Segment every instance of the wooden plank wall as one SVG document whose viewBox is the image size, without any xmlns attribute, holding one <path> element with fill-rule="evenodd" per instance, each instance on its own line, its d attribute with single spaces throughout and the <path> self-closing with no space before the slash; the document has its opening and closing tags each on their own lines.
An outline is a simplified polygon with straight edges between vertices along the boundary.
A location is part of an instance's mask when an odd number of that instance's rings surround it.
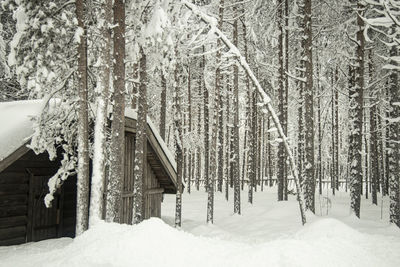
<svg viewBox="0 0 400 267">
<path fill-rule="evenodd" d="M 133 209 L 134 169 L 135 134 L 126 131 L 125 138 L 125 156 L 124 169 L 123 192 L 121 210 L 121 223 L 130 224 L 132 223 Z M 144 171 L 145 178 L 143 182 L 143 204 L 144 218 L 147 219 L 151 217 L 161 217 L 161 208 L 162 194 L 163 190 L 160 188 L 160 184 L 156 176 L 149 163 L 146 158 L 145 166 L 147 167 Z"/>
<path fill-rule="evenodd" d="M 126 132 L 125 137 L 125 152 L 124 171 L 123 190 L 121 211 L 122 213 L 121 219 L 121 223 L 131 224 L 132 220 L 133 210 L 133 193 L 134 185 L 133 166 L 134 160 L 135 142 L 135 138 L 134 134 Z"/>
<path fill-rule="evenodd" d="M 158 190 L 160 189 L 160 185 L 150 165 L 146 159 L 146 168 L 147 166 L 146 173 L 147 175 L 143 185 L 144 193 L 144 214 L 145 212 L 144 218 L 147 219 L 151 217 L 161 217 L 161 208 L 162 194 L 163 190 Z"/>
<path fill-rule="evenodd" d="M 30 175 L 27 170 L 31 168 L 48 168 L 53 173 L 57 170 L 59 162 L 49 161 L 47 154 L 35 155 L 32 150 L 28 152 L 0 173 L 0 245 L 13 245 L 27 242 L 28 228 L 28 223 L 29 179 Z M 75 234 L 76 191 L 74 178 L 70 176 L 70 180 L 65 183 L 67 190 L 65 190 L 64 213 L 63 223 L 65 231 L 60 236 L 71 236 Z"/>
<path fill-rule="evenodd" d="M 0 173 L 0 245 L 12 245 L 24 243 L 26 240 L 27 226 L 28 194 L 29 190 L 28 173 L 14 169 L 9 169 L 11 170 Z"/>
</svg>

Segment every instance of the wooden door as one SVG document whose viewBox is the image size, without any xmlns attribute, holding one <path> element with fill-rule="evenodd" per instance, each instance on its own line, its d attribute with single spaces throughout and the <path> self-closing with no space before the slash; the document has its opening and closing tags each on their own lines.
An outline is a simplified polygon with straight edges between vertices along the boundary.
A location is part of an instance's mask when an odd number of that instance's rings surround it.
<svg viewBox="0 0 400 267">
<path fill-rule="evenodd" d="M 56 193 L 52 202 L 52 206 L 48 208 L 45 206 L 44 199 L 49 190 L 47 185 L 50 175 L 37 175 L 31 174 L 30 181 L 29 203 L 28 216 L 29 217 L 28 224 L 28 241 L 39 241 L 41 240 L 59 237 L 62 235 L 61 219 L 62 195 L 60 192 Z"/>
</svg>

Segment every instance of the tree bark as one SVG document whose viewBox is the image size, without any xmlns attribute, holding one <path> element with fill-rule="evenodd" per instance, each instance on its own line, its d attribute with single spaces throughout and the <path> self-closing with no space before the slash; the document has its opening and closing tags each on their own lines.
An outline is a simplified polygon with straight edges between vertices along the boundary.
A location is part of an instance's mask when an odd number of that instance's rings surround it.
<svg viewBox="0 0 400 267">
<path fill-rule="evenodd" d="M 369 142 L 370 146 L 370 159 L 371 163 L 370 164 L 371 174 L 370 179 L 371 177 L 371 189 L 372 203 L 377 205 L 377 195 L 379 180 L 379 168 L 378 135 L 377 117 L 378 113 L 377 104 L 377 93 L 375 89 L 371 87 L 370 91 L 370 95 L 371 99 L 370 104 L 371 105 L 370 110 L 370 138 Z M 372 51 L 370 51 L 369 56 L 369 67 L 370 83 L 374 82 L 373 81 L 373 75 L 374 71 L 372 59 Z"/>
<path fill-rule="evenodd" d="M 305 208 L 315 213 L 315 191 L 314 168 L 314 124 L 313 99 L 314 95 L 313 90 L 313 72 L 312 49 L 312 0 L 304 0 L 304 54 L 306 59 L 304 63 L 305 65 L 305 75 L 306 81 L 304 91 L 304 153 L 305 151 L 304 160 L 305 158 L 304 167 L 304 178 L 305 200 Z"/>
<path fill-rule="evenodd" d="M 400 124 L 399 120 L 400 116 L 400 94 L 398 78 L 398 69 L 391 70 L 389 88 L 390 103 L 389 132 L 389 136 L 388 140 L 389 146 L 389 171 L 388 175 L 389 185 L 390 211 L 390 222 L 395 224 L 400 228 L 400 189 L 399 185 L 400 179 Z M 390 54 L 392 59 L 390 63 L 395 66 L 399 66 L 398 65 L 394 58 L 398 57 L 398 49 L 396 45 L 391 47 Z M 392 33 L 396 31 L 393 26 Z"/>
<path fill-rule="evenodd" d="M 174 91 L 174 114 L 175 138 L 175 144 L 177 167 L 177 188 L 176 199 L 175 222 L 175 227 L 181 227 L 182 205 L 182 175 L 184 166 L 183 163 L 183 149 L 184 151 L 183 142 L 183 136 L 182 123 L 183 117 L 182 110 L 180 86 L 178 76 L 178 65 L 176 63 L 174 73 L 174 82 L 175 86 Z M 176 53 L 176 57 L 178 57 L 177 52 Z"/>
<path fill-rule="evenodd" d="M 232 160 L 233 162 L 233 170 L 232 170 L 234 186 L 234 213 L 241 214 L 240 199 L 240 171 L 239 148 L 239 70 L 237 65 L 234 65 L 234 106 L 235 112 L 234 116 L 233 137 L 233 154 L 234 156 Z M 233 25 L 233 44 L 238 48 L 238 20 L 237 16 L 238 14 L 236 5 L 234 6 L 233 11 L 235 18 Z"/>
<path fill-rule="evenodd" d="M 143 182 L 145 173 L 144 170 L 146 167 L 146 155 L 145 157 L 147 142 L 147 131 L 146 133 L 147 124 L 147 58 L 145 53 L 143 47 L 140 47 L 140 58 L 139 71 L 140 81 L 138 103 L 138 108 L 136 126 L 136 138 L 134 160 L 134 180 L 133 203 L 133 223 L 137 224 L 141 222 L 144 218 L 143 205 Z"/>
<path fill-rule="evenodd" d="M 113 100 L 114 104 L 113 111 L 113 118 L 111 130 L 111 146 L 110 164 L 108 185 L 107 192 L 107 201 L 106 220 L 110 222 L 120 222 L 120 209 L 122 190 L 122 180 L 124 172 L 124 149 L 125 133 L 124 129 L 125 123 L 125 117 L 124 113 L 125 109 L 125 65 L 124 61 L 125 57 L 125 2 L 122 0 L 114 0 L 114 25 L 118 25 L 114 29 L 113 41 L 114 43 L 113 60 L 114 64 L 113 69 L 113 83 L 114 91 Z"/>
<path fill-rule="evenodd" d="M 364 36 L 363 32 L 364 26 L 364 21 L 360 16 L 361 14 L 356 13 L 358 30 L 357 33 L 357 40 L 358 44 L 356 48 L 356 66 L 354 74 L 355 74 L 355 84 L 350 90 L 349 94 L 350 96 L 350 118 L 351 122 L 350 131 L 349 163 L 350 167 L 350 183 L 351 209 L 357 217 L 360 217 L 360 201 L 362 182 L 362 156 L 360 152 L 362 151 L 363 117 L 363 100 L 364 78 Z M 357 9 L 360 13 L 364 7 L 360 0 L 357 3 Z"/>
<path fill-rule="evenodd" d="M 76 8 L 76 15 L 78 22 L 78 27 L 82 29 L 83 31 L 80 37 L 80 40 L 78 48 L 78 71 L 79 93 L 79 106 L 78 129 L 78 166 L 77 189 L 76 234 L 79 235 L 88 229 L 89 215 L 89 141 L 88 118 L 88 97 L 87 74 L 87 34 L 85 22 L 85 9 L 86 7 L 83 0 L 78 0 L 75 2 Z"/>
<path fill-rule="evenodd" d="M 164 72 L 161 75 L 161 85 L 162 89 L 161 96 L 161 101 L 160 120 L 160 134 L 161 138 L 165 141 L 166 123 L 166 105 L 167 87 L 167 83 Z"/>
<path fill-rule="evenodd" d="M 97 221 L 102 219 L 103 214 L 104 192 L 104 188 L 106 176 L 105 174 L 106 156 L 106 136 L 107 114 L 110 81 L 111 51 L 111 32 L 108 26 L 112 24 L 112 0 L 103 0 L 102 4 L 102 8 L 104 11 L 101 18 L 101 34 L 103 38 L 103 42 L 101 48 L 101 54 L 100 58 L 101 62 L 100 67 L 100 73 L 98 79 L 98 85 L 96 101 L 96 115 L 94 141 L 93 169 L 93 173 L 91 182 L 90 213 L 89 221 L 91 225 Z"/>
<path fill-rule="evenodd" d="M 210 168 L 210 162 L 209 164 L 210 156 L 210 145 L 209 140 L 210 142 L 209 121 L 210 118 L 209 113 L 210 112 L 209 105 L 209 93 L 205 85 L 204 77 L 203 76 L 202 84 L 203 90 L 204 112 L 203 122 L 204 124 L 204 178 L 205 188 L 207 192 L 208 188 L 210 176 L 209 172 Z M 202 50 L 203 54 L 202 59 L 202 73 L 204 73 L 205 65 L 205 47 L 203 44 Z"/>
<path fill-rule="evenodd" d="M 278 31 L 278 59 L 279 63 L 278 76 L 278 98 L 279 104 L 278 109 L 279 119 L 282 125 L 283 130 L 285 131 L 285 118 L 284 109 L 286 97 L 285 96 L 284 78 L 285 74 L 284 53 L 284 38 L 283 15 L 283 10 L 284 0 L 279 0 L 277 3 L 277 9 Z M 278 171 L 277 175 L 278 191 L 278 201 L 283 201 L 285 193 L 285 151 L 284 144 L 280 143 L 278 149 Z"/>
</svg>

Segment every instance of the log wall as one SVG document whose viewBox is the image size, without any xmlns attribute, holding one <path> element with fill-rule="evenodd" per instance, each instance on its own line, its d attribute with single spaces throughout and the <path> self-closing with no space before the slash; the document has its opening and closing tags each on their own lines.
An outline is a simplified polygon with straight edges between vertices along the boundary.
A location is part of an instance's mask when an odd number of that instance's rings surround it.
<svg viewBox="0 0 400 267">
<path fill-rule="evenodd" d="M 54 174 L 58 168 L 58 161 L 51 162 L 48 158 L 48 154 L 35 155 L 33 151 L 29 151 L 0 173 L 0 245 L 14 245 L 24 243 L 30 241 L 32 227 L 29 222 L 33 216 L 31 208 L 33 207 L 32 198 L 29 193 L 30 191 L 30 180 L 33 173 L 37 171 L 49 176 Z M 62 220 L 61 222 L 62 228 L 57 236 L 73 236 L 75 233 L 75 219 L 76 193 L 74 177 L 70 177 L 69 181 L 65 183 Z"/>
</svg>

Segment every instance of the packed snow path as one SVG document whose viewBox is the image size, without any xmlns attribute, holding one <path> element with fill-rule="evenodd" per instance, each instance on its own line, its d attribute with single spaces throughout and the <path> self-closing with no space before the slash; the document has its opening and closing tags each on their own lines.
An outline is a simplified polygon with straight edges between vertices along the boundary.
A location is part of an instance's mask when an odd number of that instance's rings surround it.
<svg viewBox="0 0 400 267">
<path fill-rule="evenodd" d="M 215 210 L 215 222 L 212 226 L 205 223 L 207 196 L 203 191 L 183 195 L 183 217 L 182 230 L 172 228 L 175 202 L 175 195 L 166 195 L 163 204 L 163 220 L 151 219 L 135 226 L 102 223 L 74 240 L 67 238 L 51 240 L 11 247 L 0 247 L 0 266 L 176 266 L 339 266 L 400 266 L 400 230 L 388 223 L 387 203 L 384 201 L 383 220 L 380 219 L 381 208 L 371 205 L 369 200 L 362 203 L 361 220 L 349 215 L 349 200 L 345 193 L 340 193 L 335 197 L 329 197 L 330 203 L 326 198 L 317 196 L 317 212 L 324 216 L 316 216 L 308 214 L 309 222 L 303 227 L 300 220 L 297 204 L 293 196 L 288 202 L 276 202 L 276 188 L 255 193 L 254 206 L 243 202 L 242 215 L 233 215 L 233 204 L 224 200 L 223 194 L 216 193 Z M 246 200 L 247 193 L 242 193 L 242 200 Z"/>
</svg>

